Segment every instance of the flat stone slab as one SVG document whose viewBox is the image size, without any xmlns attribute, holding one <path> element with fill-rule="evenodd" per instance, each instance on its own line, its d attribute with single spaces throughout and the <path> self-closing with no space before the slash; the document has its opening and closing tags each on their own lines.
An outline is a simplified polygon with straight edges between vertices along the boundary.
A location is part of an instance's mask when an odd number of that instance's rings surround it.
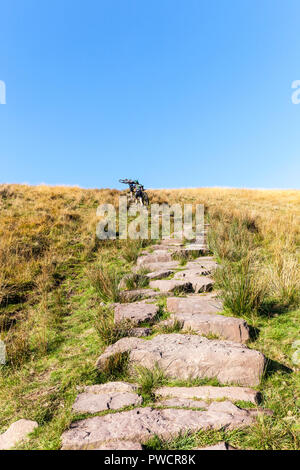
<svg viewBox="0 0 300 470">
<path fill-rule="evenodd" d="M 158 335 L 149 340 L 137 338 L 122 338 L 114 344 L 106 348 L 102 355 L 98 358 L 96 366 L 100 369 L 105 366 L 110 357 L 117 353 L 129 352 L 129 366 L 142 365 L 152 370 L 156 363 L 165 373 L 168 377 L 185 380 L 197 378 L 217 378 L 220 383 L 225 384 L 234 383 L 245 386 L 257 386 L 264 371 L 265 359 L 262 353 L 248 348 L 244 345 L 228 341 L 212 340 L 197 335 L 179 334 L 172 333 Z"/>
<path fill-rule="evenodd" d="M 103 393 L 102 394 L 82 393 L 77 396 L 72 408 L 75 412 L 90 413 L 94 413 L 107 410 L 115 410 L 120 409 L 127 406 L 136 405 L 140 405 L 142 402 L 142 398 L 135 393 L 125 392 L 116 392 L 107 394 Z"/>
<path fill-rule="evenodd" d="M 125 382 L 123 387 L 120 382 L 112 382 L 107 384 L 90 386 L 85 388 L 85 392 L 78 395 L 73 405 L 72 409 L 77 412 L 88 413 L 94 413 L 107 410 L 114 410 L 123 408 L 127 406 L 136 405 L 140 405 L 142 402 L 142 398 L 135 392 L 136 386 Z"/>
<path fill-rule="evenodd" d="M 181 323 L 183 330 L 191 329 L 199 334 L 206 335 L 215 335 L 223 339 L 240 343 L 245 343 L 250 339 L 249 327 L 245 321 L 239 318 L 229 317 L 216 314 L 180 313 L 174 313 L 169 319 L 170 322 L 177 320 Z"/>
<path fill-rule="evenodd" d="M 178 261 L 174 260 L 173 261 L 161 262 L 155 262 L 147 263 L 144 267 L 151 272 L 166 270 L 173 270 L 179 267 L 179 265 Z M 135 272 L 140 270 L 140 266 L 134 266 L 132 270 Z"/>
<path fill-rule="evenodd" d="M 172 255 L 166 250 L 155 250 L 154 252 L 143 256 L 139 256 L 136 263 L 138 267 L 147 266 L 148 264 L 160 262 L 165 262 L 172 261 Z"/>
<path fill-rule="evenodd" d="M 115 382 L 108 382 L 103 384 L 99 384 L 87 386 L 84 387 L 84 391 L 88 393 L 98 394 L 107 393 L 111 393 L 118 392 L 122 393 L 129 392 L 136 392 L 138 389 L 138 385 L 133 383 L 117 381 L 113 381 Z"/>
<path fill-rule="evenodd" d="M 119 440 L 120 441 L 108 442 L 92 450 L 143 450 L 143 449 L 140 443 L 131 441 Z"/>
<path fill-rule="evenodd" d="M 150 279 L 151 280 L 157 280 L 165 278 L 170 276 L 174 271 L 174 270 L 167 269 L 163 269 L 163 270 L 156 271 L 146 274 L 146 277 Z"/>
<path fill-rule="evenodd" d="M 19 443 L 23 441 L 28 439 L 28 434 L 34 431 L 34 429 L 38 427 L 38 423 L 34 421 L 23 419 L 21 419 L 13 423 L 12 423 L 6 431 L 0 435 L 0 450 L 8 450 L 14 447 Z"/>
<path fill-rule="evenodd" d="M 123 320 L 130 320 L 133 324 L 138 325 L 144 322 L 153 322 L 159 310 L 158 306 L 152 303 L 148 303 L 145 301 L 141 301 L 141 302 L 117 304 L 114 309 L 114 318 L 115 324 Z"/>
<path fill-rule="evenodd" d="M 226 387 L 209 386 L 187 387 L 168 387 L 167 386 L 156 389 L 155 396 L 159 398 L 163 398 L 170 397 L 180 399 L 192 399 L 196 398 L 200 400 L 207 400 L 205 401 L 225 399 L 232 401 L 243 401 L 250 402 L 254 404 L 258 404 L 260 397 L 260 393 L 250 388 L 242 387 Z"/>
<path fill-rule="evenodd" d="M 207 276 L 211 274 L 213 272 L 210 269 L 201 267 L 200 265 L 196 265 L 186 269 L 179 271 L 174 275 L 174 279 L 183 279 L 187 277 L 194 276 Z"/>
<path fill-rule="evenodd" d="M 195 400 L 180 398 L 173 398 L 165 400 L 158 402 L 160 403 L 156 403 L 156 405 L 167 407 L 172 407 L 191 408 L 200 408 L 207 409 L 209 406 L 207 402 L 199 400 Z"/>
<path fill-rule="evenodd" d="M 202 293 L 211 291 L 213 289 L 214 281 L 213 279 L 205 275 L 201 276 L 192 272 L 179 272 L 177 273 L 176 273 L 173 279 L 176 280 L 182 280 L 191 283 L 193 287 L 193 291 L 196 293 Z"/>
<path fill-rule="evenodd" d="M 155 409 L 148 407 L 142 408 L 138 408 L 128 411 L 93 417 L 76 422 L 71 425 L 70 429 L 64 432 L 62 436 L 62 449 L 66 450 L 79 449 L 95 449 L 106 443 L 123 440 L 144 443 L 155 435 L 164 439 L 169 439 L 187 431 L 194 432 L 198 430 L 219 429 L 240 429 L 252 424 L 255 418 L 246 411 L 240 409 L 229 402 L 217 402 L 211 404 L 206 411 L 199 411 L 179 409 Z"/>
<path fill-rule="evenodd" d="M 122 302 L 133 302 L 138 300 L 150 298 L 154 298 L 160 295 L 160 293 L 151 289 L 144 289 L 140 288 L 142 289 L 126 290 L 120 292 L 120 298 Z"/>
<path fill-rule="evenodd" d="M 210 314 L 214 314 L 223 311 L 223 304 L 221 300 L 217 298 L 215 294 L 207 294 L 205 295 L 200 295 L 188 296 L 187 298 L 171 297 L 167 298 L 167 311 L 174 313 L 187 313 Z"/>
<path fill-rule="evenodd" d="M 181 236 L 177 237 L 179 238 L 174 238 L 162 239 L 161 241 L 161 245 L 163 246 L 167 245 L 172 246 L 183 246 L 183 237 Z"/>
<path fill-rule="evenodd" d="M 201 267 L 204 269 L 211 270 L 209 271 L 213 272 L 218 268 L 218 264 L 214 259 L 214 258 L 209 256 L 205 257 L 204 256 L 192 261 L 190 261 L 184 266 L 188 269 L 199 267 Z"/>
<path fill-rule="evenodd" d="M 173 292 L 176 290 L 180 292 L 193 292 L 193 288 L 192 283 L 188 281 L 178 280 L 170 279 L 172 280 L 158 280 L 150 281 L 150 288 L 155 289 L 159 289 L 161 293 Z"/>
</svg>

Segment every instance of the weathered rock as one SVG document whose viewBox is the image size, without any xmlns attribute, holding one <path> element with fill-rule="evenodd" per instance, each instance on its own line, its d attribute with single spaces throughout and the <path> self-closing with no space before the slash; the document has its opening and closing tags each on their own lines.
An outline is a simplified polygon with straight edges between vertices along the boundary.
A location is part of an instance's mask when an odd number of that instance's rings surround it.
<svg viewBox="0 0 300 470">
<path fill-rule="evenodd" d="M 87 386 L 84 387 L 84 391 L 87 393 L 100 394 L 107 393 L 105 394 L 118 392 L 123 393 L 127 392 L 132 393 L 136 392 L 138 389 L 138 385 L 136 384 L 131 383 L 127 382 L 116 381 L 114 382 L 108 382 L 103 384 L 99 384 Z"/>
<path fill-rule="evenodd" d="M 97 365 L 100 369 L 106 365 L 109 358 L 117 353 L 129 352 L 129 366 L 142 365 L 151 369 L 156 363 L 162 369 L 168 377 L 180 379 L 199 378 L 217 378 L 221 384 L 234 383 L 246 386 L 255 386 L 259 384 L 264 369 L 265 361 L 263 354 L 240 344 L 228 341 L 210 340 L 201 336 L 196 335 L 174 334 L 158 335 L 150 340 L 146 340 L 138 338 L 122 338 L 113 345 L 107 347 L 103 354 L 98 358 Z"/>
<path fill-rule="evenodd" d="M 120 409 L 127 406 L 136 405 L 140 405 L 142 402 L 142 398 L 134 392 L 137 390 L 137 386 L 134 384 L 118 382 L 110 382 L 105 384 L 95 385 L 85 387 L 85 391 L 77 396 L 73 406 L 74 411 L 86 413 L 94 413 L 111 409 Z"/>
<path fill-rule="evenodd" d="M 157 271 L 168 270 L 172 270 L 176 269 L 179 265 L 178 261 L 174 260 L 173 261 L 163 262 L 159 262 L 149 263 L 145 266 L 144 267 L 151 272 Z M 135 266 L 134 268 L 133 266 L 133 272 L 139 271 L 140 267 L 139 266 Z"/>
<path fill-rule="evenodd" d="M 99 446 L 92 450 L 143 450 L 143 449 L 140 443 L 131 441 L 119 440 L 118 441 L 108 442 L 105 444 Z"/>
<path fill-rule="evenodd" d="M 138 337 L 146 337 L 152 334 L 152 329 L 147 327 L 138 327 L 136 328 L 132 328 L 129 333 L 129 336 Z"/>
<path fill-rule="evenodd" d="M 187 431 L 194 432 L 198 430 L 217 429 L 240 429 L 252 424 L 254 418 L 248 414 L 247 410 L 241 410 L 229 402 L 218 402 L 210 405 L 207 411 L 199 411 L 179 409 L 153 409 L 148 407 L 142 408 L 137 408 L 129 411 L 110 414 L 103 416 L 98 416 L 73 423 L 70 429 L 64 432 L 62 436 L 62 449 L 95 449 L 105 443 L 114 441 L 127 440 L 144 443 L 155 435 L 165 439 L 171 438 Z"/>
<path fill-rule="evenodd" d="M 120 409 L 127 406 L 136 405 L 140 405 L 142 402 L 142 398 L 135 393 L 125 392 L 114 392 L 109 393 L 103 393 L 99 394 L 87 393 L 82 393 L 78 395 L 72 407 L 74 411 L 85 413 L 94 413 L 107 410 L 113 410 Z"/>
<path fill-rule="evenodd" d="M 138 325 L 144 322 L 153 322 L 159 310 L 158 306 L 152 303 L 148 303 L 142 300 L 141 302 L 117 304 L 114 309 L 114 317 L 115 323 L 119 322 L 123 320 L 130 320 L 134 325 Z"/>
<path fill-rule="evenodd" d="M 171 407 L 192 408 L 201 408 L 206 409 L 209 407 L 208 403 L 200 400 L 195 400 L 179 398 L 172 398 L 165 400 L 161 401 L 156 405 L 167 407 Z"/>
<path fill-rule="evenodd" d="M 34 431 L 35 428 L 38 427 L 38 423 L 34 421 L 24 419 L 20 419 L 10 425 L 8 429 L 2 434 L 0 436 L 0 450 L 8 450 L 12 448 L 21 442 L 28 439 L 28 434 Z"/>
<path fill-rule="evenodd" d="M 146 274 L 146 277 L 150 279 L 151 280 L 156 280 L 165 278 L 170 276 L 174 271 L 175 270 L 169 270 L 163 269 L 165 270 L 156 271 Z"/>
<path fill-rule="evenodd" d="M 216 314 L 180 313 L 171 314 L 170 321 L 178 320 L 182 325 L 183 330 L 191 329 L 199 334 L 206 335 L 215 335 L 223 339 L 240 343 L 245 343 L 250 339 L 249 328 L 246 322 L 240 318 L 228 317 Z"/>
<path fill-rule="evenodd" d="M 161 294 L 160 293 L 151 289 L 147 289 L 147 288 L 144 289 L 140 288 L 142 289 L 127 290 L 120 292 L 120 298 L 122 302 L 132 302 L 143 299 L 150 298 L 154 298 Z"/>
<path fill-rule="evenodd" d="M 220 312 L 223 310 L 223 305 L 222 301 L 217 298 L 215 294 L 211 294 L 190 296 L 186 298 L 172 297 L 167 298 L 167 311 L 174 313 L 183 313 L 212 314 Z"/>
<path fill-rule="evenodd" d="M 171 279 L 172 280 L 160 280 L 150 281 L 150 287 L 153 289 L 158 289 L 163 293 L 178 291 L 179 292 L 193 292 L 193 287 L 191 282 Z"/>
<path fill-rule="evenodd" d="M 208 292 L 212 290 L 214 282 L 214 280 L 205 275 L 206 276 L 200 276 L 192 272 L 188 272 L 187 271 L 183 272 L 180 272 L 176 273 L 173 279 L 176 280 L 181 280 L 192 283 L 193 288 L 194 293 L 199 293 Z"/>
<path fill-rule="evenodd" d="M 185 279 L 186 277 L 197 276 L 206 276 L 210 275 L 212 271 L 206 268 L 204 268 L 200 266 L 192 266 L 192 267 L 179 271 L 174 275 L 174 279 Z"/>
<path fill-rule="evenodd" d="M 167 386 L 156 389 L 155 396 L 159 398 L 170 397 L 181 399 L 192 399 L 196 398 L 200 400 L 215 400 L 226 399 L 232 401 L 244 401 L 256 404 L 260 401 L 260 393 L 250 388 L 240 387 L 226 387 L 209 386 L 187 387 L 165 387 Z"/>
<path fill-rule="evenodd" d="M 204 269 L 211 270 L 209 271 L 213 272 L 218 268 L 218 264 L 217 263 L 213 258 L 209 256 L 205 257 L 204 256 L 192 261 L 188 262 L 185 267 L 187 269 L 193 269 L 197 267 L 201 267 Z"/>
<path fill-rule="evenodd" d="M 231 446 L 225 442 L 220 442 L 216 444 L 211 446 L 199 448 L 195 448 L 192 450 L 221 450 L 225 451 L 230 450 L 237 450 L 237 449 Z"/>
<path fill-rule="evenodd" d="M 155 250 L 153 253 L 138 257 L 137 262 L 137 267 L 146 266 L 152 263 L 163 262 L 167 262 L 172 261 L 172 257 L 170 253 L 166 250 Z"/>
</svg>

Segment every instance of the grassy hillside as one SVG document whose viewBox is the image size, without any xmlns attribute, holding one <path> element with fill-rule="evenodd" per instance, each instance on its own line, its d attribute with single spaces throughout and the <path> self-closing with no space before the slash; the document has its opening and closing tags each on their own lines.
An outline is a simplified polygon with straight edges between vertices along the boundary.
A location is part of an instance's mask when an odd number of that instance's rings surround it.
<svg viewBox="0 0 300 470">
<path fill-rule="evenodd" d="M 115 340 L 122 332 L 114 330 L 103 302 L 115 301 L 118 296 L 118 281 L 126 273 L 130 271 L 143 244 L 130 241 L 117 241 L 101 242 L 96 237 L 96 207 L 103 202 L 117 204 L 119 192 L 115 190 L 86 190 L 78 188 L 14 185 L 1 185 L 0 190 L 0 337 L 6 342 L 8 357 L 7 365 L 0 367 L 0 432 L 4 431 L 9 424 L 20 418 L 35 419 L 41 424 L 25 447 L 31 449 L 57 449 L 60 445 L 60 435 L 74 417 L 70 409 L 79 385 L 98 383 L 117 377 L 126 375 L 126 368 L 117 363 L 101 374 L 95 370 L 94 364 L 106 342 Z M 225 436 L 234 445 L 243 448 L 272 449 L 299 449 L 299 368 L 292 360 L 294 341 L 299 339 L 300 299 L 300 191 L 259 191 L 257 190 L 201 189 L 149 191 L 150 202 L 204 203 L 210 224 L 209 245 L 222 266 L 216 280 L 227 312 L 246 319 L 253 328 L 253 337 L 249 346 L 263 352 L 270 359 L 261 387 L 264 405 L 274 411 L 274 416 L 261 417 L 251 430 L 228 433 L 198 433 L 167 443 L 156 440 L 148 444 L 151 448 L 190 448 L 196 445 L 216 442 Z M 145 377 L 139 377 L 141 384 L 145 387 Z M 152 375 L 152 386 L 159 380 Z M 101 333 L 105 328 L 109 334 L 105 337 Z M 159 377 L 160 383 L 166 379 Z"/>
</svg>

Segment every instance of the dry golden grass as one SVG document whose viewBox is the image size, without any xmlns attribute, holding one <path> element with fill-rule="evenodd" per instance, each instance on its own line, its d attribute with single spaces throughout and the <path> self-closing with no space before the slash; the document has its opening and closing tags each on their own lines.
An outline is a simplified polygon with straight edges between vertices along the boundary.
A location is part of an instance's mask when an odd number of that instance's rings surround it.
<svg viewBox="0 0 300 470">
<path fill-rule="evenodd" d="M 119 190 L 87 190 L 75 187 L 59 187 L 15 185 L 0 185 L 0 338 L 5 339 L 8 355 L 8 364 L 0 368 L 0 400 L 1 404 L 0 431 L 4 431 L 14 421 L 21 418 L 36 419 L 40 425 L 37 432 L 25 446 L 31 449 L 59 449 L 61 434 L 73 419 L 71 408 L 77 392 L 77 386 L 126 376 L 126 357 L 117 357 L 102 377 L 98 376 L 93 364 L 101 349 L 101 339 L 94 329 L 102 294 L 112 278 L 106 274 L 115 271 L 117 282 L 119 273 L 129 273 L 143 244 L 116 240 L 101 243 L 96 236 L 96 208 L 102 203 L 118 204 Z M 267 449 L 299 449 L 298 431 L 299 425 L 295 403 L 300 403 L 297 368 L 291 359 L 293 351 L 292 346 L 299 334 L 299 309 L 300 280 L 299 259 L 300 235 L 300 191 L 265 191 L 203 188 L 199 189 L 149 191 L 150 202 L 187 203 L 204 203 L 211 227 L 210 242 L 213 250 L 224 267 L 225 276 L 218 281 L 227 296 L 228 309 L 243 317 L 260 332 L 249 346 L 263 352 L 269 359 L 268 372 L 262 386 L 264 405 L 274 410 L 275 415 L 250 430 L 221 437 L 242 448 Z M 110 320 L 100 317 L 97 324 L 108 343 L 120 335 Z M 200 437 L 213 444 L 220 436 L 204 434 L 191 443 L 178 441 L 173 448 L 192 448 Z M 145 378 L 146 387 L 151 387 L 153 380 L 151 374 Z M 115 292 L 105 290 L 106 298 L 111 299 Z M 99 278 L 99 265 L 103 268 L 103 277 Z"/>
</svg>

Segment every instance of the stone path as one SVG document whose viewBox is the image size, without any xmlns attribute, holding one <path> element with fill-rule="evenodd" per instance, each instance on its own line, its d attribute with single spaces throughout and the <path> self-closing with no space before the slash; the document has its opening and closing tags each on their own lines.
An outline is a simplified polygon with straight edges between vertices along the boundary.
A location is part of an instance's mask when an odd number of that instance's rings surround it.
<svg viewBox="0 0 300 470">
<path fill-rule="evenodd" d="M 62 435 L 62 449 L 142 450 L 147 441 L 155 435 L 167 440 L 181 433 L 212 429 L 241 429 L 254 423 L 257 415 L 269 411 L 256 408 L 242 409 L 234 404 L 239 401 L 249 402 L 258 406 L 260 395 L 253 387 L 258 386 L 264 370 L 265 360 L 263 354 L 246 346 L 249 336 L 249 327 L 243 319 L 223 315 L 223 304 L 214 290 L 213 275 L 218 266 L 215 260 L 209 255 L 207 245 L 192 244 L 184 246 L 181 240 L 170 239 L 153 246 L 151 252 L 145 251 L 139 257 L 133 271 L 139 273 L 144 269 L 148 270 L 149 288 L 121 291 L 121 303 L 114 305 L 115 324 L 123 320 L 129 320 L 133 326 L 128 336 L 107 347 L 97 359 L 96 367 L 102 370 L 116 353 L 128 353 L 129 372 L 139 365 L 149 368 L 159 367 L 167 377 L 182 380 L 216 378 L 222 386 L 161 387 L 153 391 L 154 395 L 152 406 L 144 406 L 137 384 L 122 382 L 110 382 L 106 384 L 85 387 L 77 397 L 73 406 L 74 412 L 94 414 L 107 411 L 100 416 L 93 416 L 73 423 Z M 163 324 L 171 326 L 177 322 L 182 328 L 180 332 L 165 334 L 155 334 L 148 339 L 144 339 Z M 166 310 L 170 317 L 159 320 L 160 311 L 157 300 L 162 296 L 166 297 Z M 202 450 L 229 450 L 234 449 L 227 443 L 221 442 Z M 190 254 L 197 257 L 183 265 L 177 260 Z M 119 410 L 112 414 L 109 410 Z"/>
</svg>

